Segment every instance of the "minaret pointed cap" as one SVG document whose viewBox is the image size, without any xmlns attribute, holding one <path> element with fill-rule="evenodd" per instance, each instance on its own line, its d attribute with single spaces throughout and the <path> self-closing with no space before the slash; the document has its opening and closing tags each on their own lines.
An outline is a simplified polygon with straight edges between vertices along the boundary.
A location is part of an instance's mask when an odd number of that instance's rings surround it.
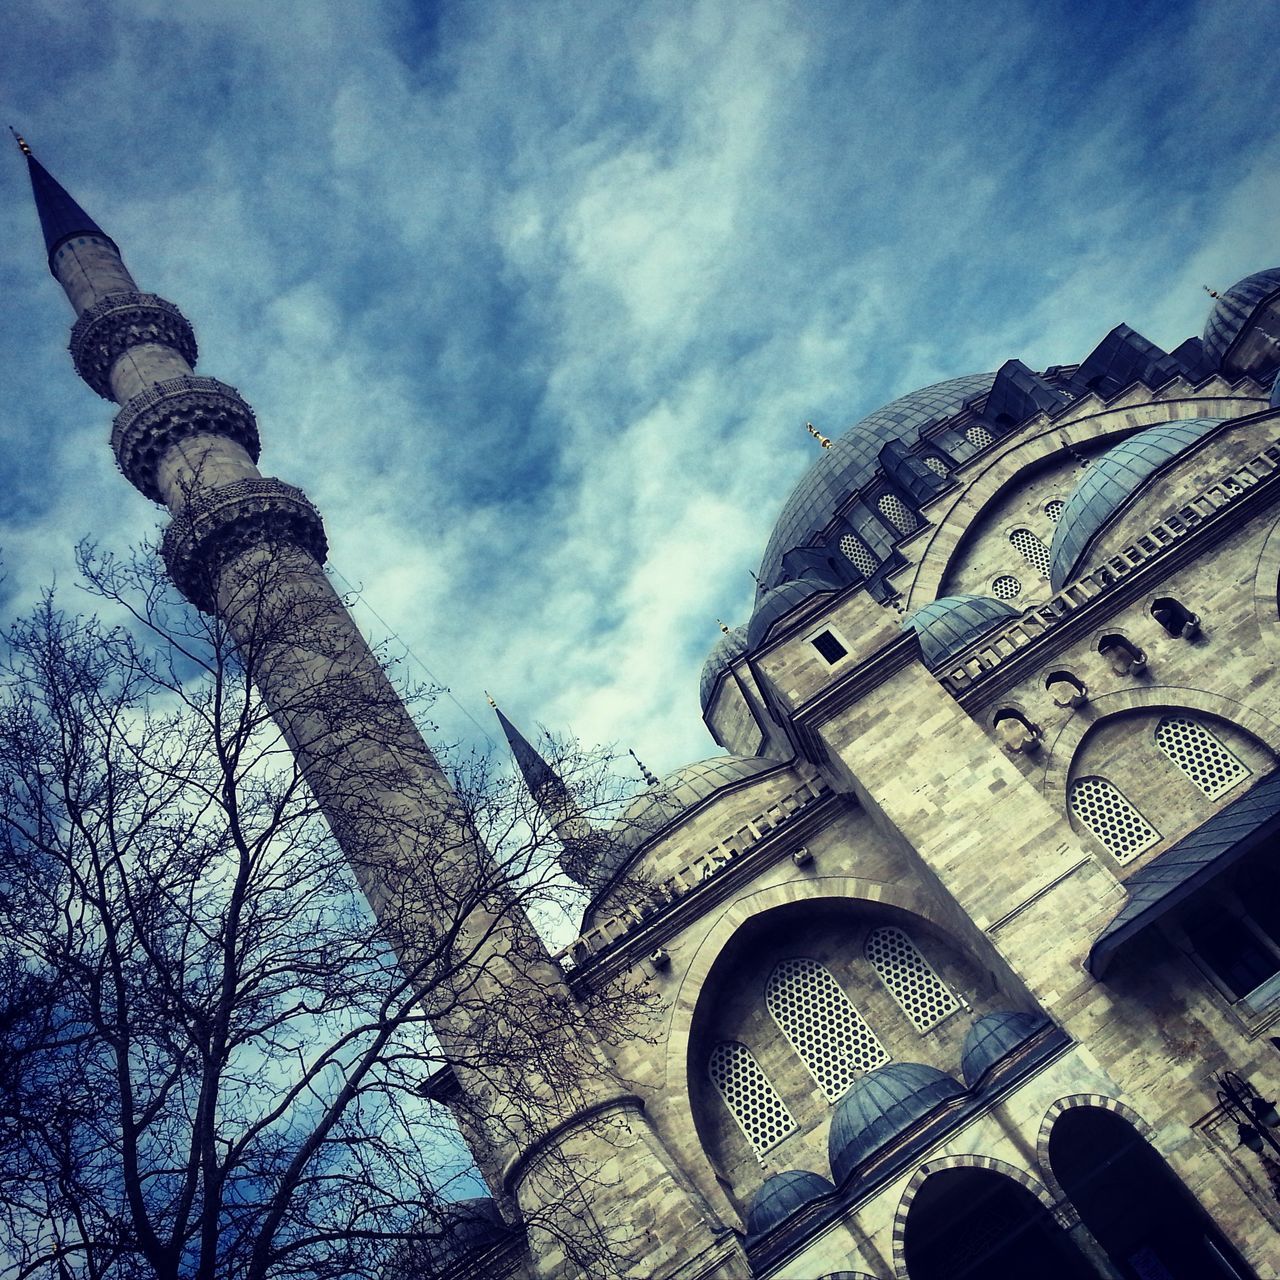
<svg viewBox="0 0 1280 1280">
<path fill-rule="evenodd" d="M 44 237 L 51 270 L 55 253 L 68 240 L 75 236 L 91 235 L 103 238 L 116 247 L 95 221 L 50 174 L 35 156 L 24 138 L 10 125 L 10 130 L 27 160 L 34 198 Z"/>
<path fill-rule="evenodd" d="M 556 772 L 504 714 L 493 699 L 486 692 L 486 697 L 494 710 L 519 770 L 531 793 L 536 797 L 549 788 L 563 789 L 563 783 Z"/>
</svg>

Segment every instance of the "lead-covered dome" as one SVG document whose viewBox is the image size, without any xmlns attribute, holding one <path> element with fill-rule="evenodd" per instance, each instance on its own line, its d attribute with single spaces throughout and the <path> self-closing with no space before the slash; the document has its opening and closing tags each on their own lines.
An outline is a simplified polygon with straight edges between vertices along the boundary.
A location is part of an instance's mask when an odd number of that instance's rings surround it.
<svg viewBox="0 0 1280 1280">
<path fill-rule="evenodd" d="M 1067 499 L 1056 526 L 1050 550 L 1052 587 L 1057 592 L 1069 581 L 1087 547 L 1115 513 L 1149 477 L 1225 421 L 1219 418 L 1197 418 L 1164 423 L 1134 434 L 1096 459 L 1087 469 Z"/>
<path fill-rule="evenodd" d="M 747 628 L 740 626 L 721 634 L 704 663 L 700 680 L 700 702 L 703 712 L 707 711 L 715 688 L 722 674 L 728 670 L 734 660 L 746 652 L 748 646 Z"/>
<path fill-rule="evenodd" d="M 1206 322 L 1202 340 L 1204 351 L 1215 366 L 1220 365 L 1228 350 L 1258 309 L 1280 291 L 1280 268 L 1272 268 L 1250 275 L 1216 297 Z"/>
<path fill-rule="evenodd" d="M 983 636 L 1019 616 L 1019 611 L 1008 603 L 991 597 L 971 595 L 954 595 L 940 598 L 922 607 L 905 620 L 902 625 L 903 630 L 914 630 L 919 637 L 923 661 L 932 671 Z"/>
<path fill-rule="evenodd" d="M 764 584 L 775 585 L 782 575 L 782 558 L 789 550 L 805 545 L 826 525 L 845 498 L 866 483 L 877 470 L 881 448 L 891 441 L 917 438 L 919 429 L 932 420 L 957 413 L 969 399 L 988 393 L 996 374 L 978 373 L 936 383 L 894 400 L 851 426 L 813 464 L 788 497 L 766 547 L 759 576 Z"/>
<path fill-rule="evenodd" d="M 855 1168 L 907 1131 L 919 1120 L 944 1103 L 963 1096 L 965 1091 L 958 1081 L 933 1067 L 920 1063 L 901 1062 L 877 1068 L 856 1081 L 837 1104 L 829 1133 L 829 1157 L 836 1183 L 842 1183 Z"/>
<path fill-rule="evenodd" d="M 827 1179 L 816 1173 L 803 1170 L 788 1170 L 772 1176 L 765 1181 L 752 1199 L 748 1208 L 746 1223 L 749 1236 L 760 1235 L 773 1228 L 804 1206 L 834 1191 L 834 1187 Z"/>
<path fill-rule="evenodd" d="M 748 647 L 753 651 L 766 641 L 775 623 L 781 621 L 815 596 L 839 590 L 841 586 L 812 570 L 801 577 L 789 580 L 763 593 L 758 601 L 747 626 Z"/>
<path fill-rule="evenodd" d="M 620 820 L 616 832 L 618 844 L 625 850 L 633 849 L 676 821 L 683 814 L 721 789 L 779 767 L 779 762 L 768 758 L 721 755 L 681 767 L 664 776 L 658 783 L 633 799 Z"/>
<path fill-rule="evenodd" d="M 1048 1024 L 1048 1020 L 1043 1015 L 1036 1013 L 1006 1011 L 986 1015 L 975 1020 L 967 1032 L 962 1049 L 962 1074 L 967 1087 L 975 1089 L 991 1069 Z"/>
</svg>

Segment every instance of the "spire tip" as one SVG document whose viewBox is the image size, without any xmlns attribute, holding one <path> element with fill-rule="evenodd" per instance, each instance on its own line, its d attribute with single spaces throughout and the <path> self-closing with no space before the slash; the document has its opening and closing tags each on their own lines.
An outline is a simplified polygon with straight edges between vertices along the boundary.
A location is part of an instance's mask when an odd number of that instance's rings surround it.
<svg viewBox="0 0 1280 1280">
<path fill-rule="evenodd" d="M 14 126 L 8 125 L 9 129 L 15 140 L 22 154 L 29 157 L 33 155 L 31 148 L 22 135 L 18 133 Z"/>
</svg>

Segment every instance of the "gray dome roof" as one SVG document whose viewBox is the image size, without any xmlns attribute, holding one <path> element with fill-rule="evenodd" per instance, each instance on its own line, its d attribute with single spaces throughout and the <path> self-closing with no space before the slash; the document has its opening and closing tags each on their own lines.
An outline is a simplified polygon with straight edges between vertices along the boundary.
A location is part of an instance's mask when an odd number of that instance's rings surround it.
<svg viewBox="0 0 1280 1280">
<path fill-rule="evenodd" d="M 746 1223 L 749 1235 L 760 1235 L 776 1226 L 800 1208 L 834 1191 L 833 1185 L 819 1174 L 802 1170 L 788 1170 L 772 1176 L 765 1181 L 750 1202 Z"/>
<path fill-rule="evenodd" d="M 865 484 L 878 467 L 880 450 L 890 441 L 917 437 L 919 428 L 934 419 L 957 413 L 968 399 L 988 393 L 996 374 L 980 373 L 944 381 L 912 392 L 879 409 L 848 428 L 815 462 L 788 497 L 767 544 L 759 575 L 761 581 L 772 586 L 782 574 L 782 558 L 787 551 L 805 544 L 827 524 L 845 497 Z"/>
<path fill-rule="evenodd" d="M 933 1067 L 917 1063 L 904 1062 L 890 1064 L 873 1070 L 855 1082 L 837 1105 L 830 1129 L 828 1147 L 831 1166 L 837 1183 L 842 1183 L 856 1167 L 908 1130 L 920 1119 L 946 1101 L 963 1096 L 965 1091 L 958 1081 Z"/>
<path fill-rule="evenodd" d="M 616 829 L 617 842 L 625 852 L 633 849 L 676 821 L 682 814 L 722 788 L 777 768 L 780 761 L 768 758 L 721 755 L 681 767 L 664 776 L 659 783 L 632 799 Z"/>
<path fill-rule="evenodd" d="M 1099 457 L 1086 470 L 1067 499 L 1056 526 L 1050 550 L 1052 587 L 1057 592 L 1069 581 L 1087 547 L 1112 516 L 1151 475 L 1219 425 L 1225 419 L 1197 418 L 1161 424 L 1134 434 Z"/>
<path fill-rule="evenodd" d="M 778 586 L 763 593 L 755 607 L 747 627 L 747 639 L 749 648 L 754 650 L 766 640 L 774 623 L 779 622 L 806 601 L 819 594 L 832 592 L 840 589 L 840 584 L 822 578 L 815 572 L 809 572 L 801 577 L 784 582 Z"/>
<path fill-rule="evenodd" d="M 739 626 L 722 633 L 705 660 L 700 677 L 700 702 L 703 712 L 707 711 L 717 681 L 737 657 L 746 652 L 748 645 L 746 627 Z"/>
<path fill-rule="evenodd" d="M 983 1016 L 974 1021 L 966 1034 L 962 1051 L 962 1072 L 966 1085 L 971 1089 L 975 1088 L 994 1065 L 1048 1024 L 1048 1020 L 1038 1013 L 1018 1012 L 1000 1012 Z"/>
<path fill-rule="evenodd" d="M 1238 282 L 1216 298 L 1209 314 L 1202 339 L 1204 351 L 1214 366 L 1220 365 L 1227 350 L 1244 328 L 1259 305 L 1280 289 L 1280 268 L 1272 268 L 1251 275 Z"/>
<path fill-rule="evenodd" d="M 986 634 L 1020 615 L 1017 609 L 1005 602 L 991 597 L 968 595 L 958 595 L 940 598 L 922 607 L 905 620 L 902 625 L 903 630 L 913 629 L 919 635 L 922 655 L 926 665 L 932 670 Z"/>
</svg>

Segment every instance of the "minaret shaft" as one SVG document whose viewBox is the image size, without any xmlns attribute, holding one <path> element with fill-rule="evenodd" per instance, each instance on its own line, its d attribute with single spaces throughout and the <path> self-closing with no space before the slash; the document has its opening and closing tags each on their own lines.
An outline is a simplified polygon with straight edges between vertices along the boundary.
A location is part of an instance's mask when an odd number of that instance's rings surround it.
<svg viewBox="0 0 1280 1280">
<path fill-rule="evenodd" d="M 174 516 L 162 548 L 171 576 L 189 600 L 225 622 L 370 901 L 432 1013 L 432 1025 L 467 1097 L 469 1113 L 492 1148 L 480 1164 L 505 1170 L 504 1180 L 530 1224 L 541 1275 L 550 1278 L 580 1274 L 544 1230 L 569 1231 L 584 1214 L 616 1242 L 618 1271 L 637 1277 L 736 1277 L 750 1274 L 740 1248 L 681 1176 L 640 1110 L 614 1077 L 608 1059 L 488 851 L 476 839 L 461 803 L 324 573 L 326 546 L 320 516 L 300 492 L 257 471 L 258 439 L 254 414 L 231 387 L 193 374 L 197 346 L 189 325 L 173 305 L 139 290 L 115 246 L 27 152 L 52 268 L 78 315 L 71 342 L 78 373 L 100 394 L 121 404 L 111 440 L 125 477 Z M 669 1231 L 675 1246 L 656 1255 L 649 1240 L 635 1253 L 635 1215 L 640 1208 Z M 426 961 L 461 915 L 450 968 Z M 590 1165 L 609 1171 L 575 1191 L 576 1172 Z"/>
</svg>

